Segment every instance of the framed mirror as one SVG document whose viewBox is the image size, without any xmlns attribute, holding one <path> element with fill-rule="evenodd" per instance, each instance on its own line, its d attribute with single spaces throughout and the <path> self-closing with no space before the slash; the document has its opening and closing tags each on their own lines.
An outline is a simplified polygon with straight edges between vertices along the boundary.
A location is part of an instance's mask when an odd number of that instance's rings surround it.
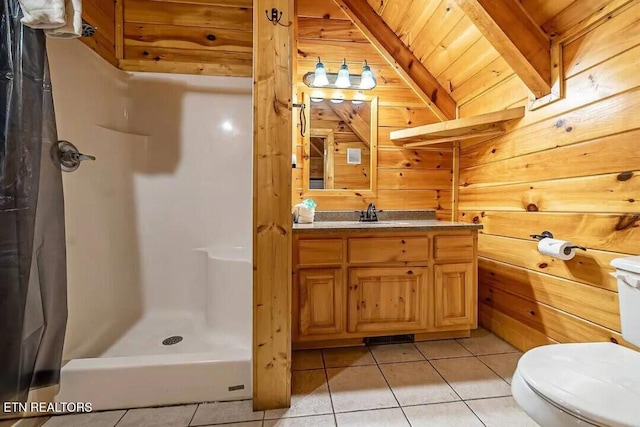
<svg viewBox="0 0 640 427">
<path fill-rule="evenodd" d="M 304 193 L 328 195 L 344 195 L 351 194 L 355 191 L 363 195 L 373 195 L 376 189 L 377 165 L 378 101 L 377 97 L 364 98 L 360 95 L 360 99 L 332 99 L 304 97 L 307 108 L 307 132 L 303 139 L 303 187 Z"/>
</svg>

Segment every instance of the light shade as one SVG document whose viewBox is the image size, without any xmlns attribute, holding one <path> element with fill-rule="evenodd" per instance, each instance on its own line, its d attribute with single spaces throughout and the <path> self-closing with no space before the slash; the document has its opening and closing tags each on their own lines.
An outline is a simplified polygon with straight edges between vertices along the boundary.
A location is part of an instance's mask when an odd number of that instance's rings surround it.
<svg viewBox="0 0 640 427">
<path fill-rule="evenodd" d="M 370 68 L 365 59 L 365 61 L 361 77 L 360 89 L 367 90 L 373 89 L 377 83 Z"/>
<path fill-rule="evenodd" d="M 350 79 L 349 72 L 346 62 L 346 58 L 341 66 L 337 79 L 335 83 L 335 86 L 339 88 L 349 88 L 351 85 Z"/>
<path fill-rule="evenodd" d="M 313 86 L 320 87 L 328 86 L 329 84 L 325 67 L 320 61 L 320 58 L 318 58 L 318 63 L 317 63 L 314 75 Z"/>
</svg>

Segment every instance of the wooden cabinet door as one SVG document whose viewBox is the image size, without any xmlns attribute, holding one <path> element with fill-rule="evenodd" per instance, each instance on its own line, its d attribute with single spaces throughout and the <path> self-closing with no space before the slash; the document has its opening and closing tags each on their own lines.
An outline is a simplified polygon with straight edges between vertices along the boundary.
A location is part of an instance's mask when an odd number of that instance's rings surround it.
<svg viewBox="0 0 640 427">
<path fill-rule="evenodd" d="M 434 294 L 435 327 L 456 326 L 469 326 L 474 324 L 477 304 L 474 286 L 473 263 L 456 264 L 436 265 L 434 268 L 435 273 Z"/>
<path fill-rule="evenodd" d="M 426 329 L 427 325 L 427 299 L 428 269 L 421 267 L 403 267 L 381 268 L 351 268 L 349 273 L 348 308 L 348 332 L 389 332 Z"/>
<path fill-rule="evenodd" d="M 299 330 L 300 336 L 335 334 L 343 331 L 343 302 L 342 273 L 341 269 L 313 269 L 313 270 L 299 270 L 299 299 L 298 303 L 299 317 Z"/>
</svg>

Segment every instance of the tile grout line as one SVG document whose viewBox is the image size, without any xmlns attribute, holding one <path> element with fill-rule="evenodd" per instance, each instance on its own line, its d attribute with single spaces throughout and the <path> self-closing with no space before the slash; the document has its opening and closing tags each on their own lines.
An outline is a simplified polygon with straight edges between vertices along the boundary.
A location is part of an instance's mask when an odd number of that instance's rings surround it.
<svg viewBox="0 0 640 427">
<path fill-rule="evenodd" d="M 197 412 L 201 404 L 202 403 L 197 403 L 194 411 L 187 425 L 187 427 L 190 427 L 195 417 L 195 415 Z"/>
<path fill-rule="evenodd" d="M 477 357 L 479 361 L 483 364 L 491 371 L 504 381 L 510 386 L 511 386 L 511 384 L 497 372 L 493 369 L 479 357 Z M 504 353 L 507 354 L 514 354 L 512 353 Z M 522 352 L 521 355 L 522 357 Z M 481 355 L 484 356 L 486 355 Z"/>
<path fill-rule="evenodd" d="M 403 409 L 403 408 L 394 392 L 392 387 L 391 387 L 380 366 L 380 364 L 376 364 L 377 367 L 384 380 L 392 394 L 398 405 L 398 407 L 401 411 L 407 423 L 410 427 L 412 426 L 406 414 Z M 377 363 L 377 359 L 374 358 Z"/>
<path fill-rule="evenodd" d="M 466 401 L 463 401 L 463 402 L 471 412 L 480 422 L 483 426 L 487 427 L 487 426 L 481 418 L 475 412 L 469 405 Z"/>
<path fill-rule="evenodd" d="M 334 423 L 336 427 L 338 426 L 337 418 L 334 405 L 333 403 L 333 399 L 329 382 L 328 370 L 327 370 L 324 352 L 324 348 L 320 350 L 323 367 L 325 376 L 325 380 L 327 384 L 327 388 L 329 393 L 329 398 L 331 406 Z"/>
<path fill-rule="evenodd" d="M 466 402 L 460 395 L 451 385 L 438 370 L 431 362 L 431 361 L 427 359 L 428 362 L 436 372 L 442 379 L 451 389 L 460 399 L 460 401 L 464 403 L 467 407 L 476 417 L 482 425 L 486 427 L 486 424 L 480 418 L 469 406 Z"/>
<path fill-rule="evenodd" d="M 114 427 L 118 427 L 117 426 L 122 420 L 129 411 L 129 409 L 125 409 L 124 413 L 122 415 L 114 425 Z"/>
</svg>

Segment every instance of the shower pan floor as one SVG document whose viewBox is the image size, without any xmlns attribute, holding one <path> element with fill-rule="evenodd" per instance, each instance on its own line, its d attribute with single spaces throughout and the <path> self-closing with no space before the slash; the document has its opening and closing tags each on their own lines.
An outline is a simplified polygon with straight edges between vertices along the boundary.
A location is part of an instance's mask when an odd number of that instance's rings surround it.
<svg viewBox="0 0 640 427">
<path fill-rule="evenodd" d="M 195 316 L 187 312 L 163 312 L 161 313 L 149 313 L 142 318 L 110 347 L 102 353 L 100 357 L 112 357 L 162 355 L 193 353 L 215 353 L 217 359 L 228 360 L 237 359 L 239 355 L 243 355 L 247 358 L 251 358 L 250 349 L 250 337 L 244 337 L 247 342 L 241 342 L 242 337 L 217 332 L 207 325 L 205 319 L 200 316 Z M 166 345 L 162 342 L 172 337 L 182 337 L 181 341 L 171 345 Z"/>
<path fill-rule="evenodd" d="M 70 360 L 61 370 L 60 390 L 55 401 L 91 401 L 95 410 L 102 410 L 182 404 L 198 402 L 245 399 L 251 397 L 251 337 L 218 333 L 206 324 L 205 319 L 186 312 L 165 312 L 147 314 L 131 328 L 107 350 L 98 357 Z M 163 345 L 163 339 L 182 336 L 182 341 L 172 345 Z"/>
</svg>

